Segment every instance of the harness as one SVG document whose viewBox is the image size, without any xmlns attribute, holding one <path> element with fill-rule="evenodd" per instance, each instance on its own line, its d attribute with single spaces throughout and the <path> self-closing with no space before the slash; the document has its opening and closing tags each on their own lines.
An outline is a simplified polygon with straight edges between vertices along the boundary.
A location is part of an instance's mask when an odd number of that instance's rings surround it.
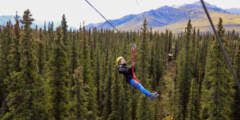
<svg viewBox="0 0 240 120">
<path fill-rule="evenodd" d="M 140 82 L 137 78 L 134 71 L 135 57 L 136 45 L 134 44 L 132 48 L 133 48 L 132 62 L 132 68 L 133 80 L 136 81 L 137 81 L 137 85 L 141 83 Z"/>
</svg>

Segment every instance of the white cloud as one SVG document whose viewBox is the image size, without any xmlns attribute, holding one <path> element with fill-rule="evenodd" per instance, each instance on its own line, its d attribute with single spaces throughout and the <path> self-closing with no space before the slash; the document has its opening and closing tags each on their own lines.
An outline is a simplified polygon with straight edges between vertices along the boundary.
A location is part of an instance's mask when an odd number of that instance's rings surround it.
<svg viewBox="0 0 240 120">
<path fill-rule="evenodd" d="M 39 21 L 60 21 L 62 14 L 66 14 L 67 19 L 69 26 L 79 26 L 81 22 L 85 21 L 86 24 L 99 22 L 103 22 L 104 20 L 91 8 L 82 0 L 0 0 L 1 5 L 0 10 L 0 15 L 15 15 L 15 12 L 18 11 L 19 15 L 22 15 L 24 10 L 30 9 L 32 13 L 34 18 Z M 152 9 L 155 9 L 165 5 L 175 6 L 179 6 L 188 3 L 193 3 L 199 0 L 89 0 L 92 4 L 102 12 L 108 19 L 112 19 L 119 18 L 125 15 L 130 14 L 135 14 Z M 240 7 L 240 0 L 205 0 L 205 1 L 223 8 L 235 8 Z"/>
</svg>

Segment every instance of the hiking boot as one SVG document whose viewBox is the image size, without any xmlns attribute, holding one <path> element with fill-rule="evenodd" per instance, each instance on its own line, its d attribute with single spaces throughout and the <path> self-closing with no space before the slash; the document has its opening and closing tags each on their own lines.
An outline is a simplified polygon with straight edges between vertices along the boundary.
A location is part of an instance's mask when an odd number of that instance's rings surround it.
<svg viewBox="0 0 240 120">
<path fill-rule="evenodd" d="M 152 101 L 160 95 L 156 92 L 155 92 L 153 93 L 148 97 L 152 100 Z"/>
</svg>

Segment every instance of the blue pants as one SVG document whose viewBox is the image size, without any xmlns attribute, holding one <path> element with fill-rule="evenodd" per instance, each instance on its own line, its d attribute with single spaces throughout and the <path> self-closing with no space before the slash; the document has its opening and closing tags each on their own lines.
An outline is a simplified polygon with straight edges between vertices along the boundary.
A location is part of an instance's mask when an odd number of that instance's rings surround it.
<svg viewBox="0 0 240 120">
<path fill-rule="evenodd" d="M 133 79 L 132 80 L 131 78 L 130 83 L 132 86 L 137 88 L 143 93 L 147 96 L 149 97 L 151 94 L 151 92 L 150 92 L 143 87 L 139 82 Z"/>
</svg>

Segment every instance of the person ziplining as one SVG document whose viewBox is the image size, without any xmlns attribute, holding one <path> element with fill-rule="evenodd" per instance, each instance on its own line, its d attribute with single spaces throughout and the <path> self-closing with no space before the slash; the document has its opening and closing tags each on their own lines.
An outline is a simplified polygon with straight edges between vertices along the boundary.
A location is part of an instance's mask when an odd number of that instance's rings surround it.
<svg viewBox="0 0 240 120">
<path fill-rule="evenodd" d="M 160 95 L 156 92 L 152 93 L 145 89 L 140 83 L 137 79 L 134 73 L 135 70 L 134 65 L 135 64 L 134 59 L 133 62 L 132 63 L 132 67 L 127 67 L 126 62 L 126 60 L 122 57 L 118 57 L 116 61 L 116 63 L 119 73 L 123 74 L 125 76 L 127 83 L 128 83 L 134 87 L 138 88 L 140 91 L 152 100 L 153 100 L 159 96 Z M 87 0 L 85 0 L 88 5 L 92 8 L 110 25 L 111 25 L 114 30 L 119 31 L 103 14 L 97 9 Z M 134 55 L 133 59 L 136 58 L 135 57 L 135 52 L 136 46 L 137 45 L 133 46 L 133 57 Z"/>
<path fill-rule="evenodd" d="M 119 73 L 123 74 L 125 76 L 127 83 L 138 89 L 144 94 L 152 100 L 153 100 L 159 96 L 160 95 L 156 92 L 151 93 L 150 91 L 146 90 L 136 77 L 134 73 L 135 71 L 135 51 L 136 47 L 134 44 L 133 49 L 133 58 L 132 65 L 131 67 L 127 67 L 126 60 L 121 56 L 116 59 L 116 63 Z"/>
</svg>

